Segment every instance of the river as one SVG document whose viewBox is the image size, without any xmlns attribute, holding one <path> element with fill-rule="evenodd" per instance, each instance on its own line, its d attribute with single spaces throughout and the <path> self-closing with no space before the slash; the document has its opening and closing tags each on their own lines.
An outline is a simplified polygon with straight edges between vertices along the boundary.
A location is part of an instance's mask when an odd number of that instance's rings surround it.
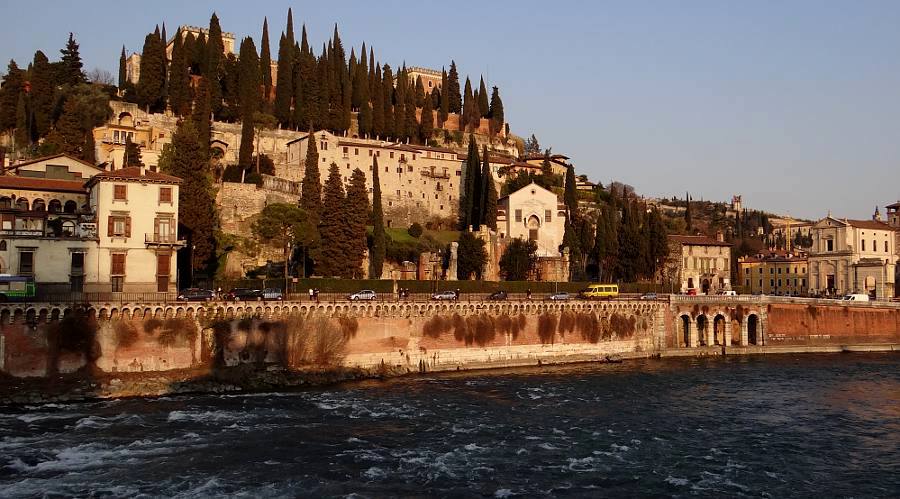
<svg viewBox="0 0 900 499">
<path fill-rule="evenodd" d="M 848 355 L 800 355 L 654 360 L 428 376 L 349 384 L 324 390 L 287 393 L 121 400 L 0 410 L 0 497 L 91 496 L 241 497 L 526 496 L 618 497 L 629 496 L 859 496 L 897 496 L 900 491 L 900 356 L 893 354 L 856 354 Z"/>
</svg>

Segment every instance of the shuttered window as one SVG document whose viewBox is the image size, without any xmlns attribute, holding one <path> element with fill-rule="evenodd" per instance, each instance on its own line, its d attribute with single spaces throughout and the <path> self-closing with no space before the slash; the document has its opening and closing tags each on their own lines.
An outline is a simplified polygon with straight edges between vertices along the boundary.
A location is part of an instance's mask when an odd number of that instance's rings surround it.
<svg viewBox="0 0 900 499">
<path fill-rule="evenodd" d="M 160 187 L 159 192 L 159 204 L 166 203 L 172 203 L 172 187 Z"/>
<path fill-rule="evenodd" d="M 127 186 L 123 184 L 114 185 L 114 200 L 119 201 L 127 201 Z"/>
<path fill-rule="evenodd" d="M 125 269 L 126 253 L 113 253 L 111 256 L 111 268 L 110 275 L 125 276 Z"/>
<path fill-rule="evenodd" d="M 131 237 L 131 217 L 127 216 L 109 216 L 108 218 L 107 237 Z"/>
</svg>

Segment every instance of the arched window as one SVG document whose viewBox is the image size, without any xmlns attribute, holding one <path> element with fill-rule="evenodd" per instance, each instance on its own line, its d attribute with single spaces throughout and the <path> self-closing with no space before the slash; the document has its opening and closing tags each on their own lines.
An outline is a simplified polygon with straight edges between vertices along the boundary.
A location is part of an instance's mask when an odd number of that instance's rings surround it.
<svg viewBox="0 0 900 499">
<path fill-rule="evenodd" d="M 48 209 L 49 213 L 58 213 L 62 210 L 62 205 L 60 201 L 56 199 L 54 199 L 49 202 Z"/>
<path fill-rule="evenodd" d="M 64 207 L 64 211 L 65 213 L 74 214 L 77 208 L 77 204 L 74 200 L 70 200 L 65 203 Z"/>
<path fill-rule="evenodd" d="M 28 211 L 29 209 L 29 203 L 27 199 L 21 197 L 16 200 L 16 208 L 23 211 Z"/>
<path fill-rule="evenodd" d="M 3 208 L 8 209 L 12 207 L 12 203 L 11 198 L 4 196 L 5 197 L 0 197 L 0 208 Z"/>
<path fill-rule="evenodd" d="M 44 200 L 40 199 L 36 199 L 32 204 L 32 210 L 35 211 L 39 211 L 41 212 L 46 211 L 46 206 Z"/>
<path fill-rule="evenodd" d="M 68 220 L 62 223 L 62 235 L 67 237 L 71 237 L 75 235 L 75 224 L 72 220 Z"/>
<path fill-rule="evenodd" d="M 0 251 L 6 251 L 7 249 L 7 242 L 4 240 L 0 240 Z"/>
</svg>

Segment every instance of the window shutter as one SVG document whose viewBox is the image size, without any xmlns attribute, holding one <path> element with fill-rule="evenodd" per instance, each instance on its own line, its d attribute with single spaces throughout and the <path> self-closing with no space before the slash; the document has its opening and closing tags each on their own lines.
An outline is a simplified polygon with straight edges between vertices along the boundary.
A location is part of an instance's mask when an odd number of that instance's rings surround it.
<svg viewBox="0 0 900 499">
<path fill-rule="evenodd" d="M 114 218 L 110 215 L 108 218 L 108 227 L 107 236 L 111 238 L 114 234 Z"/>
<path fill-rule="evenodd" d="M 170 272 L 170 254 L 158 254 L 157 257 L 157 276 L 168 276 Z"/>
<path fill-rule="evenodd" d="M 131 237 L 131 217 L 129 216 L 130 217 L 125 217 L 125 236 L 127 237 Z"/>
<path fill-rule="evenodd" d="M 154 240 L 158 241 L 159 239 L 160 232 L 159 228 L 160 224 L 160 220 L 161 219 L 157 218 L 154 221 Z"/>
</svg>

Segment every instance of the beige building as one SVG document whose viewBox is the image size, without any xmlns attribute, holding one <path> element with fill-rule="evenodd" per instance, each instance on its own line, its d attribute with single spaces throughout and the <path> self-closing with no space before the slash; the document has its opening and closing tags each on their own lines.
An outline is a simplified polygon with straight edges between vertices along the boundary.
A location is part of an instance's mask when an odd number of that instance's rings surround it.
<svg viewBox="0 0 900 499">
<path fill-rule="evenodd" d="M 742 292 L 749 294 L 757 294 L 795 296 L 802 296 L 808 293 L 808 260 L 805 254 L 782 251 L 771 251 L 751 256 L 741 257 L 738 261 L 738 277 L 736 284 L 742 285 Z"/>
<path fill-rule="evenodd" d="M 815 223 L 812 229 L 813 246 L 809 254 L 809 285 L 811 294 L 842 295 L 850 293 L 864 293 L 878 299 L 888 299 L 894 296 L 894 284 L 897 255 L 896 229 L 878 220 L 842 220 L 829 216 Z"/>
<path fill-rule="evenodd" d="M 407 68 L 409 79 L 411 84 L 415 85 L 416 80 L 420 78 L 422 81 L 424 89 L 426 94 L 430 94 L 432 90 L 436 88 L 440 90 L 442 87 L 442 72 L 437 70 L 415 66 Z"/>
<path fill-rule="evenodd" d="M 318 166 L 322 183 L 326 181 L 332 162 L 338 166 L 344 181 L 348 181 L 354 170 L 358 168 L 365 173 L 371 201 L 373 159 L 377 157 L 378 163 L 385 223 L 389 227 L 408 227 L 411 223 L 443 220 L 448 227 L 454 224 L 457 216 L 460 188 L 463 178 L 463 157 L 451 149 L 403 144 L 381 141 L 341 137 L 324 131 L 314 133 L 319 159 Z M 287 167 L 289 178 L 301 181 L 306 167 L 305 162 L 309 140 L 305 135 L 287 143 Z"/>
<path fill-rule="evenodd" d="M 136 85 L 139 80 L 140 75 L 141 53 L 135 52 L 126 58 L 126 80 Z M 183 39 L 189 33 L 193 34 L 194 38 L 198 38 L 202 33 L 206 39 L 209 34 L 208 29 L 194 26 L 182 25 L 180 31 Z M 235 42 L 235 38 L 233 33 L 227 32 L 222 32 L 222 37 L 224 52 L 225 55 L 234 54 Z M 173 47 L 175 39 L 175 34 L 166 41 L 166 58 L 171 61 Z M 180 32 L 176 29 L 175 33 Z"/>
<path fill-rule="evenodd" d="M 175 250 L 182 245 L 176 239 L 179 178 L 130 167 L 116 172 L 104 172 L 67 156 L 55 156 L 17 165 L 18 171 L 0 177 L 0 272 L 33 277 L 40 293 L 114 291 L 173 291 L 175 287 Z"/>
<path fill-rule="evenodd" d="M 678 285 L 680 292 L 687 293 L 693 290 L 698 294 L 714 294 L 718 292 L 731 289 L 731 281 L 730 277 L 731 267 L 731 245 L 723 241 L 720 236 L 715 239 L 705 236 L 693 236 L 669 235 L 670 255 L 666 268 L 667 277 Z"/>
<path fill-rule="evenodd" d="M 559 248 L 563 241 L 566 214 L 565 207 L 553 192 L 532 183 L 498 200 L 497 228 L 501 239 L 516 238 L 536 241 L 538 249 L 537 257 L 561 257 Z"/>
</svg>

